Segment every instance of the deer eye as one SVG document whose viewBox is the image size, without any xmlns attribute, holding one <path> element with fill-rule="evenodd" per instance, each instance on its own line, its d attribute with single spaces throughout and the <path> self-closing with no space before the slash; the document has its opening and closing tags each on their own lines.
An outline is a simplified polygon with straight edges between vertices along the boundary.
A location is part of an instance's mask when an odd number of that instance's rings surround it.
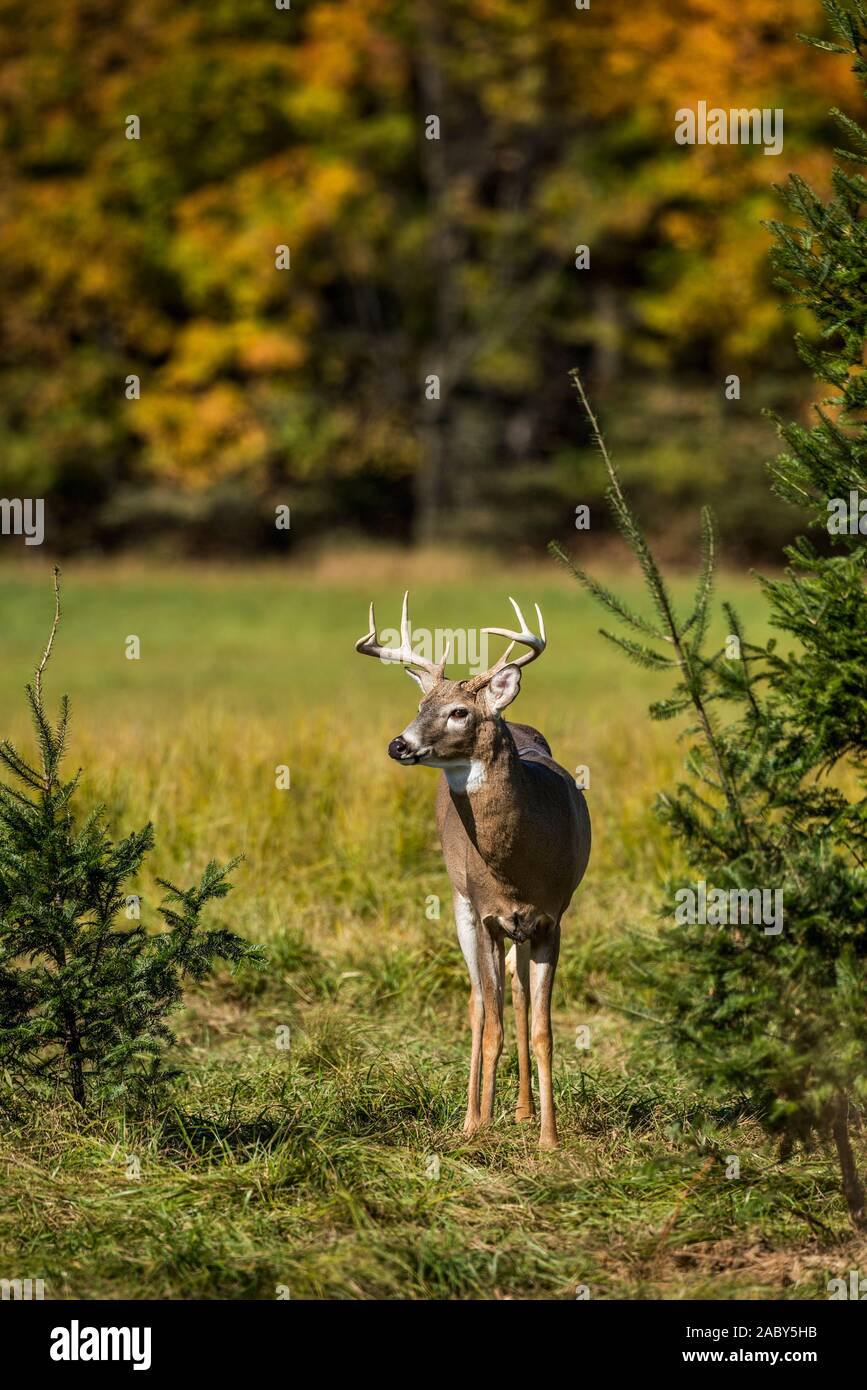
<svg viewBox="0 0 867 1390">
<path fill-rule="evenodd" d="M 464 720 L 469 716 L 469 711 L 464 707 L 455 707 L 450 713 L 450 718 L 455 718 L 460 720 Z"/>
</svg>

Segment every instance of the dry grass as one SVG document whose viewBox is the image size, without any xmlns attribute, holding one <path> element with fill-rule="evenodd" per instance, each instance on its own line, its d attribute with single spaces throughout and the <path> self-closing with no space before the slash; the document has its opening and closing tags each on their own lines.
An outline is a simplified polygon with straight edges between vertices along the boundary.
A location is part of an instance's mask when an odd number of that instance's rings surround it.
<svg viewBox="0 0 867 1390">
<path fill-rule="evenodd" d="M 75 713 L 71 762 L 85 766 L 84 801 L 104 800 L 119 831 L 153 818 L 158 846 L 141 892 L 151 921 L 155 875 L 191 880 L 211 855 L 246 854 L 228 910 L 234 925 L 269 948 L 267 972 L 222 977 L 190 995 L 179 1025 L 184 1076 L 172 1109 L 146 1125 L 103 1113 L 82 1124 L 64 1105 L 7 1113 L 0 1136 L 7 1194 L 0 1220 L 0 1273 L 45 1278 L 49 1297 L 272 1297 L 281 1283 L 296 1297 L 567 1298 L 583 1283 L 598 1297 L 824 1297 L 827 1279 L 863 1265 L 865 1251 L 850 1237 L 832 1163 L 819 1151 L 780 1165 L 735 1096 L 712 1102 L 695 1094 L 622 1006 L 635 1001 L 631 929 L 652 930 L 657 884 L 671 853 L 649 811 L 654 792 L 675 778 L 681 756 L 672 726 L 650 727 L 643 709 L 659 689 L 654 676 L 636 675 L 596 636 L 597 616 L 552 567 L 509 573 L 511 591 L 544 604 L 551 651 L 527 676 L 519 716 L 544 728 L 564 765 L 589 764 L 595 841 L 591 867 L 568 926 L 556 996 L 557 1078 L 563 1151 L 540 1156 L 531 1129 L 512 1123 L 515 1060 L 506 1042 L 497 1128 L 469 1142 L 460 1137 L 466 1061 L 464 968 L 454 939 L 433 822 L 434 775 L 391 766 L 384 747 L 415 707 L 408 681 L 352 654 L 371 587 L 390 622 L 410 570 L 418 622 L 450 626 L 503 620 L 503 583 L 458 557 L 433 571 L 420 560 L 352 558 L 302 571 L 172 571 L 153 577 L 136 566 L 68 568 L 66 613 L 48 689 L 71 691 Z M 5 658 L 0 678 L 0 725 L 17 736 L 23 730 L 20 689 L 48 629 L 49 581 L 35 570 L 7 573 L 0 605 Z M 756 618 L 753 586 L 726 583 L 750 621 Z M 142 661 L 126 661 L 123 641 L 132 632 L 142 637 Z M 590 1024 L 591 1053 L 575 1050 L 577 1024 Z M 291 766 L 291 792 L 275 790 L 274 768 Z M 741 1179 L 726 1179 L 724 1157 L 736 1153 Z M 441 920 L 424 915 L 430 894 L 443 900 Z M 274 1046 L 280 1025 L 293 1033 L 288 1052 Z M 128 1177 L 128 1156 L 140 1159 L 141 1179 Z M 427 1176 L 432 1154 L 440 1158 L 439 1178 Z"/>
</svg>

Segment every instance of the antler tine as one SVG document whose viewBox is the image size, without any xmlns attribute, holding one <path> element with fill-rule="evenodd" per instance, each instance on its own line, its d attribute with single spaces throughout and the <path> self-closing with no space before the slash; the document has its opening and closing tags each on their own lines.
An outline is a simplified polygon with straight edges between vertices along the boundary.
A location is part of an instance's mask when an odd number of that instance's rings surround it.
<svg viewBox="0 0 867 1390">
<path fill-rule="evenodd" d="M 489 627 L 482 630 L 489 634 L 510 638 L 510 646 L 498 664 L 507 664 L 507 660 L 516 642 L 520 642 L 531 649 L 511 663 L 516 666 L 523 666 L 538 658 L 545 649 L 547 644 L 544 622 L 538 603 L 534 604 L 540 635 L 535 635 L 528 627 L 522 612 L 516 600 L 510 597 L 510 601 L 515 611 L 520 628 L 518 632 L 501 628 Z"/>
<path fill-rule="evenodd" d="M 359 639 L 355 645 L 357 651 L 386 661 L 416 667 L 426 672 L 436 680 L 441 679 L 449 655 L 450 647 L 446 651 L 440 664 L 429 660 L 412 651 L 412 636 L 408 608 L 408 590 L 403 597 L 400 628 L 401 643 L 399 648 L 385 648 L 378 644 L 374 605 L 371 601 L 369 609 L 369 632 Z"/>
<path fill-rule="evenodd" d="M 411 627 L 408 612 L 408 589 L 403 595 L 400 630 L 401 634 L 401 650 L 404 651 L 412 652 L 411 638 Z"/>
<path fill-rule="evenodd" d="M 520 630 L 516 631 L 495 627 L 488 627 L 481 629 L 485 633 L 504 637 L 510 639 L 510 645 L 493 666 L 482 675 L 474 677 L 469 684 L 474 691 L 489 683 L 490 679 L 508 664 L 518 667 L 525 666 L 539 657 L 546 648 L 547 642 L 543 618 L 538 603 L 534 604 L 539 628 L 538 636 L 528 628 L 526 621 L 516 600 L 510 596 L 509 600 L 515 611 Z M 511 660 L 511 654 L 518 641 L 531 649 L 518 658 Z"/>
<path fill-rule="evenodd" d="M 356 641 L 355 648 L 359 653 L 374 656 L 379 656 L 381 652 L 376 643 L 376 625 L 374 605 L 372 600 L 369 605 L 369 630 Z"/>
<path fill-rule="evenodd" d="M 429 661 L 413 652 L 412 643 L 411 626 L 408 613 L 408 589 L 404 594 L 401 617 L 401 644 L 402 660 L 427 671 L 437 680 L 441 680 L 450 652 L 451 643 L 448 644 L 440 662 Z"/>
</svg>

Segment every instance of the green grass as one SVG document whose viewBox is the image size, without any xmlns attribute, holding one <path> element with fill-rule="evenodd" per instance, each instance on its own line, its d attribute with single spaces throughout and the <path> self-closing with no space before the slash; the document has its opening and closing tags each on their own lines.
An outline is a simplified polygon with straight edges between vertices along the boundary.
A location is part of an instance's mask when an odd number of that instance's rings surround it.
<svg viewBox="0 0 867 1390">
<path fill-rule="evenodd" d="M 516 1077 L 508 1017 L 496 1128 L 468 1142 L 460 1134 L 467 1076 L 466 984 L 433 824 L 434 773 L 394 767 L 384 749 L 414 711 L 413 687 L 401 674 L 352 653 L 374 595 L 381 625 L 395 625 L 405 572 L 411 575 L 415 626 L 459 627 L 507 621 L 506 582 L 488 567 L 356 556 L 333 568 L 165 571 L 70 565 L 64 578 L 65 616 L 46 683 L 51 697 L 68 690 L 75 710 L 69 764 L 84 766 L 83 807 L 103 800 L 118 832 L 153 818 L 158 844 L 142 891 L 146 921 L 154 922 L 154 877 L 193 880 L 211 855 L 247 854 L 225 911 L 235 927 L 268 947 L 268 970 L 220 977 L 189 995 L 178 1025 L 183 1076 L 171 1109 L 146 1126 L 106 1113 L 82 1122 L 62 1102 L 36 1114 L 22 1103 L 0 1118 L 5 1195 L 0 1221 L 0 1274 L 45 1278 L 49 1297 L 272 1298 L 281 1284 L 296 1298 L 572 1298 L 586 1284 L 594 1297 L 825 1297 L 825 1283 L 867 1258 L 850 1234 L 831 1156 L 817 1150 L 781 1164 L 735 1096 L 710 1106 L 623 1008 L 633 997 L 630 929 L 651 930 L 659 885 L 672 853 L 649 811 L 654 794 L 678 774 L 677 727 L 650 725 L 644 711 L 665 680 L 631 667 L 598 636 L 599 613 L 552 565 L 509 573 L 508 592 L 543 605 L 551 647 L 527 674 L 515 716 L 542 727 L 564 765 L 589 764 L 595 851 L 567 924 L 556 992 L 556 1079 L 563 1150 L 539 1155 L 532 1128 L 512 1122 Z M 22 690 L 46 637 L 52 609 L 48 569 L 5 570 L 0 588 L 0 732 L 26 738 Z M 764 630 L 754 583 L 725 579 L 752 633 Z M 128 662 L 123 645 L 131 633 L 141 638 L 142 659 Z M 290 765 L 291 791 L 275 790 L 275 766 Z M 591 1027 L 590 1053 L 575 1049 L 577 1025 Z M 739 1156 L 741 1178 L 725 1178 L 727 1154 Z M 444 904 L 439 921 L 425 916 L 431 894 Z M 290 1026 L 291 1048 L 276 1048 L 277 1028 Z M 639 584 L 629 573 L 615 582 L 636 598 Z M 128 1157 L 139 1159 L 141 1178 L 128 1176 Z"/>
</svg>

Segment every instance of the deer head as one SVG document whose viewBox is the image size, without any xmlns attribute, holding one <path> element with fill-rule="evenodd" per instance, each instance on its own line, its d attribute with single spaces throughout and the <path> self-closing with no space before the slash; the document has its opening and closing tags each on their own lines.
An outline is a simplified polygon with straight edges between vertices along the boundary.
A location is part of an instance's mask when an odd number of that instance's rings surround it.
<svg viewBox="0 0 867 1390">
<path fill-rule="evenodd" d="M 545 629 L 539 606 L 535 605 L 540 634 L 530 631 L 516 601 L 511 599 L 519 624 L 519 631 L 490 627 L 481 631 L 509 639 L 510 646 L 488 671 L 463 681 L 451 681 L 444 675 L 449 653 L 445 653 L 440 663 L 429 662 L 412 651 L 408 604 L 408 593 L 404 595 L 401 622 L 401 647 L 387 649 L 378 645 L 374 606 L 370 603 L 369 632 L 356 643 L 356 651 L 388 662 L 400 663 L 424 693 L 415 719 L 388 745 L 388 755 L 405 766 L 419 764 L 447 770 L 468 767 L 482 759 L 490 741 L 491 726 L 519 693 L 521 679 L 520 668 L 535 660 L 546 647 Z M 530 649 L 515 660 L 510 660 L 512 650 L 519 641 Z"/>
</svg>

